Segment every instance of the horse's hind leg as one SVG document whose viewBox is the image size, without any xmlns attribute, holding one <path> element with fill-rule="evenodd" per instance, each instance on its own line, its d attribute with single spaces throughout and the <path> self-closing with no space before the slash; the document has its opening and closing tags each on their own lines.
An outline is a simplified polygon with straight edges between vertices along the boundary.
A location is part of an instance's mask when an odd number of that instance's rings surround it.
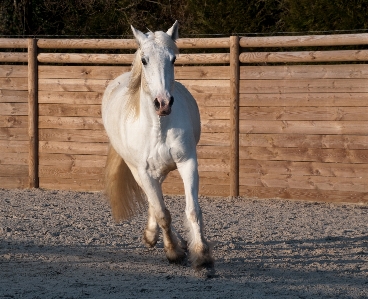
<svg viewBox="0 0 368 299">
<path fill-rule="evenodd" d="M 166 208 L 162 196 L 161 186 L 159 182 L 153 180 L 146 175 L 141 181 L 149 203 L 149 213 L 147 227 L 144 236 L 144 241 L 150 245 L 154 246 L 157 241 L 158 234 L 157 225 L 163 230 L 164 248 L 166 256 L 171 263 L 181 263 L 185 259 L 186 255 L 185 251 L 182 247 L 181 237 L 172 229 L 170 212 Z"/>
<path fill-rule="evenodd" d="M 149 204 L 148 215 L 148 219 L 146 228 L 143 236 L 143 240 L 145 244 L 149 247 L 154 247 L 156 244 L 158 240 L 159 236 L 159 227 L 157 223 L 154 211 L 154 208 L 150 205 Z"/>
<path fill-rule="evenodd" d="M 159 236 L 159 226 L 156 220 L 156 219 L 153 206 L 149 206 L 148 215 L 148 219 L 145 231 L 144 230 L 143 239 L 144 243 L 149 247 L 154 247 L 156 244 L 158 240 Z M 176 239 L 175 243 L 179 243 L 178 244 L 183 250 L 187 250 L 187 244 L 186 242 L 175 229 L 171 225 L 171 235 L 172 233 L 174 239 Z"/>
<path fill-rule="evenodd" d="M 178 235 L 174 230 L 171 225 L 171 216 L 169 211 L 165 208 L 165 216 L 162 218 L 158 218 L 158 225 L 162 228 L 164 241 L 164 248 L 166 256 L 170 263 L 182 263 L 186 256 L 184 242 L 181 238 L 181 236 L 179 240 Z"/>
</svg>

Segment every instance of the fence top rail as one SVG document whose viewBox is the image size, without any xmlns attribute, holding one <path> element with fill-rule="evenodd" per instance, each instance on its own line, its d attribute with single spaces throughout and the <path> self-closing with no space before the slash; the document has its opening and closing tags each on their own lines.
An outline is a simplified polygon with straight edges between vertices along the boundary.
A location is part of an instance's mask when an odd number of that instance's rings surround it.
<svg viewBox="0 0 368 299">
<path fill-rule="evenodd" d="M 0 38 L 0 48 L 27 48 L 28 46 L 28 39 L 24 38 Z"/>
<path fill-rule="evenodd" d="M 134 39 L 43 39 L 38 40 L 37 44 L 39 48 L 66 49 L 137 49 L 137 44 Z M 229 48 L 230 45 L 229 38 L 179 38 L 176 42 L 179 48 Z"/>
<path fill-rule="evenodd" d="M 274 48 L 283 47 L 293 47 L 316 46 L 338 46 L 361 45 L 368 44 L 368 33 L 361 33 L 359 34 L 347 34 L 325 35 L 316 35 L 294 36 L 280 36 L 258 37 L 241 37 L 239 43 L 241 47 L 276 47 Z"/>
<path fill-rule="evenodd" d="M 39 53 L 38 56 L 38 61 L 41 63 L 66 63 L 77 64 L 81 63 L 86 64 L 130 64 L 133 62 L 134 54 L 95 54 L 73 53 Z M 199 54 L 179 54 L 175 63 L 176 64 L 226 64 L 230 62 L 230 53 L 201 53 Z M 1 59 L 1 52 L 0 57 Z"/>
<path fill-rule="evenodd" d="M 336 62 L 359 61 L 368 61 L 368 50 L 338 50 L 336 51 L 310 51 L 288 52 L 244 52 L 239 55 L 239 59 L 241 63 L 291 63 L 314 62 Z"/>
</svg>

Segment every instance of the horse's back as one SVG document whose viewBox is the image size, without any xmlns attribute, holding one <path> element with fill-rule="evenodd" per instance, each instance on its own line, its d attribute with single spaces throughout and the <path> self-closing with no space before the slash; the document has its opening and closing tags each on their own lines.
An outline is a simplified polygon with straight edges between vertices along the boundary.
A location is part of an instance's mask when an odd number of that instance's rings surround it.
<svg viewBox="0 0 368 299">
<path fill-rule="evenodd" d="M 103 95 L 102 102 L 102 114 L 106 110 L 107 106 L 111 99 L 115 98 L 115 94 L 120 92 L 124 93 L 127 87 L 129 82 L 130 72 L 127 72 L 117 77 L 109 83 Z"/>
</svg>

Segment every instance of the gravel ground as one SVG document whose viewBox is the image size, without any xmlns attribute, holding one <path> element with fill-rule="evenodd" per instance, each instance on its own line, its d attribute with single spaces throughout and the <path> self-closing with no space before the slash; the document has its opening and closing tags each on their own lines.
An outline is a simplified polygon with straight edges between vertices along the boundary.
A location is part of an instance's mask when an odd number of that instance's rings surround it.
<svg viewBox="0 0 368 299">
<path fill-rule="evenodd" d="M 188 265 L 170 265 L 165 258 L 162 241 L 153 249 L 146 249 L 141 240 L 146 218 L 146 210 L 129 221 L 117 224 L 113 222 L 109 208 L 101 193 L 90 193 L 36 190 L 0 190 L 0 298 L 232 298 L 368 298 L 368 206 L 277 200 L 257 200 L 245 198 L 230 199 L 201 197 L 200 201 L 203 211 L 207 238 L 213 242 L 216 274 L 210 279 L 196 272 Z M 184 208 L 184 197 L 177 196 L 165 198 L 177 230 L 185 235 L 182 224 Z"/>
</svg>

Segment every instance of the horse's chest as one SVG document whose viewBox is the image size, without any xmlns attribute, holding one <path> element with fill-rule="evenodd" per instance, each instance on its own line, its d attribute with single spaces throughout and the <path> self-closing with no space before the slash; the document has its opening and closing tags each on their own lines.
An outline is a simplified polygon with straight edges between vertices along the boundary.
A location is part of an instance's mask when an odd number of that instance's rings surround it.
<svg viewBox="0 0 368 299">
<path fill-rule="evenodd" d="M 159 178 L 165 175 L 172 170 L 176 169 L 176 164 L 172 155 L 171 151 L 171 147 L 169 145 L 162 143 L 153 145 L 149 151 L 148 156 L 146 160 L 146 164 L 147 170 L 153 178 Z"/>
</svg>

